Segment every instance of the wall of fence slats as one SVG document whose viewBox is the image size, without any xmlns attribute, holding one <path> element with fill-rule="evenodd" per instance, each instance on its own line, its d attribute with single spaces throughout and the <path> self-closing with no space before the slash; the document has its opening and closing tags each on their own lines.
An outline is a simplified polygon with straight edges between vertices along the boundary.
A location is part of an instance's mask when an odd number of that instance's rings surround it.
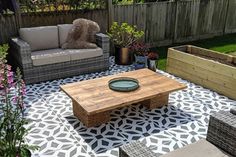
<svg viewBox="0 0 236 157">
<path fill-rule="evenodd" d="M 173 43 L 190 41 L 212 37 L 217 35 L 221 35 L 229 33 L 236 33 L 236 0 L 179 0 L 172 2 L 162 2 L 127 5 L 109 5 L 108 12 L 107 9 L 83 10 L 58 11 L 50 12 L 29 12 L 21 14 L 22 27 L 27 27 L 51 25 L 66 23 L 70 23 L 75 19 L 81 17 L 91 19 L 99 23 L 102 31 L 105 33 L 112 21 L 125 22 L 136 25 L 141 29 L 145 31 L 145 41 L 152 44 L 155 46 L 168 45 Z M 15 15 L 0 15 L 0 44 L 9 42 L 10 37 L 17 36 L 19 27 L 18 21 Z"/>
<path fill-rule="evenodd" d="M 108 28 L 108 13 L 106 9 L 99 9 L 97 10 L 91 10 L 85 11 L 81 10 L 73 11 L 50 12 L 24 13 L 22 13 L 21 18 L 22 27 L 29 27 L 44 26 L 62 24 L 72 23 L 73 20 L 79 18 L 85 18 L 93 20 L 97 22 L 101 28 L 101 32 L 106 32 Z M 13 15 L 0 15 L 0 44 L 6 43 L 9 42 L 10 38 L 18 35 L 18 30 L 19 28 L 18 21 L 15 15 L 11 14 Z"/>
<path fill-rule="evenodd" d="M 173 43 L 184 42 L 207 38 L 228 33 L 236 33 L 236 0 L 180 0 L 172 2 L 162 2 L 150 3 L 127 5 L 110 5 L 109 12 L 109 17 L 110 25 L 114 20 L 120 23 L 124 22 L 128 22 L 130 24 L 137 25 L 141 29 L 145 31 L 145 41 L 152 44 L 154 46 L 168 45 Z"/>
</svg>

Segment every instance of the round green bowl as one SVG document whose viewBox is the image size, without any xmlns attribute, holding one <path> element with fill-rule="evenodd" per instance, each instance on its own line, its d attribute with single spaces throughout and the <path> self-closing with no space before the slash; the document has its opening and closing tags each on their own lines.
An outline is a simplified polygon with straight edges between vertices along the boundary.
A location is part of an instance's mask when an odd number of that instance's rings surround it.
<svg viewBox="0 0 236 157">
<path fill-rule="evenodd" d="M 137 79 L 126 77 L 118 77 L 120 78 L 116 78 L 112 79 L 108 82 L 109 86 L 110 89 L 115 91 L 124 92 L 128 92 L 133 91 L 139 88 L 139 81 Z"/>
</svg>

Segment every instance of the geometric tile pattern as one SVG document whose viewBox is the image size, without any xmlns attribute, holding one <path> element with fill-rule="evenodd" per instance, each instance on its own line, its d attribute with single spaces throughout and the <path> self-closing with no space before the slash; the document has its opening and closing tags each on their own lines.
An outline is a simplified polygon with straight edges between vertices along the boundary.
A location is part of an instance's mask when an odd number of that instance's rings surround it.
<svg viewBox="0 0 236 157">
<path fill-rule="evenodd" d="M 69 156 L 80 157 L 94 156 L 103 157 L 118 157 L 118 147 L 136 140 L 140 141 L 147 145 L 151 150 L 160 155 L 194 142 L 206 137 L 207 127 L 209 119 L 209 115 L 220 110 L 229 110 L 232 106 L 236 106 L 236 102 L 205 88 L 161 71 L 157 71 L 162 74 L 186 84 L 188 87 L 187 89 L 170 94 L 169 105 L 158 109 L 149 110 L 141 105 L 137 104 L 119 109 L 115 110 L 111 113 L 111 121 L 98 127 L 86 128 L 77 118 L 73 116 L 71 102 L 70 98 L 60 91 L 59 86 L 68 83 L 96 78 L 100 77 L 133 70 L 134 66 L 119 66 L 114 64 L 114 58 L 110 57 L 110 68 L 108 71 L 77 76 L 69 78 L 46 82 L 27 86 L 27 93 L 25 101 L 27 105 L 27 117 L 31 122 L 26 126 L 32 128 L 26 139 L 28 143 L 40 146 L 40 150 L 33 152 L 33 156 L 52 156 L 71 157 Z"/>
</svg>

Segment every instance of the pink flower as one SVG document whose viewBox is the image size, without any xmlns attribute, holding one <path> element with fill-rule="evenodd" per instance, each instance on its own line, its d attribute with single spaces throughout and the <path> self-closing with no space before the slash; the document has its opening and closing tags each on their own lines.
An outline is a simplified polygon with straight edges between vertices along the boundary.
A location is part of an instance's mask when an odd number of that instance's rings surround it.
<svg viewBox="0 0 236 157">
<path fill-rule="evenodd" d="M 13 102 L 16 103 L 17 103 L 18 97 L 16 96 L 13 97 Z"/>
</svg>

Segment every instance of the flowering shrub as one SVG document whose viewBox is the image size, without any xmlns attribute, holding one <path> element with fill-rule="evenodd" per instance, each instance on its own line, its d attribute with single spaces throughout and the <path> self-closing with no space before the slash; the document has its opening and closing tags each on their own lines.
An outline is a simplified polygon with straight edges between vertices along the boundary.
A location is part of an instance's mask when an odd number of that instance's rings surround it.
<svg viewBox="0 0 236 157">
<path fill-rule="evenodd" d="M 24 118 L 25 114 L 25 108 L 23 99 L 25 94 L 25 85 L 22 79 L 19 68 L 16 72 L 16 75 L 15 79 L 13 73 L 11 70 L 11 66 L 7 65 L 6 58 L 8 48 L 7 44 L 0 47 L 0 136 L 0 157 L 17 157 L 28 156 L 28 152 L 27 149 L 35 150 L 37 147 L 28 145 L 24 143 L 24 138 L 28 131 L 29 130 L 24 128 L 28 121 Z"/>
<path fill-rule="evenodd" d="M 148 44 L 143 43 L 145 42 L 137 42 L 133 43 L 130 47 L 130 50 L 136 54 L 137 55 L 142 56 L 146 56 L 150 49 L 150 45 Z"/>
<path fill-rule="evenodd" d="M 143 37 L 144 33 L 143 31 L 139 31 L 137 27 L 135 26 L 130 25 L 127 23 L 122 23 L 120 26 L 117 22 L 113 22 L 112 26 L 110 27 L 110 31 L 108 32 L 108 36 L 111 38 L 115 46 L 121 47 L 125 47 L 128 48 L 132 44 Z"/>
<path fill-rule="evenodd" d="M 152 52 L 148 53 L 148 59 L 153 60 L 157 60 L 159 57 L 159 55 L 155 52 Z"/>
</svg>

